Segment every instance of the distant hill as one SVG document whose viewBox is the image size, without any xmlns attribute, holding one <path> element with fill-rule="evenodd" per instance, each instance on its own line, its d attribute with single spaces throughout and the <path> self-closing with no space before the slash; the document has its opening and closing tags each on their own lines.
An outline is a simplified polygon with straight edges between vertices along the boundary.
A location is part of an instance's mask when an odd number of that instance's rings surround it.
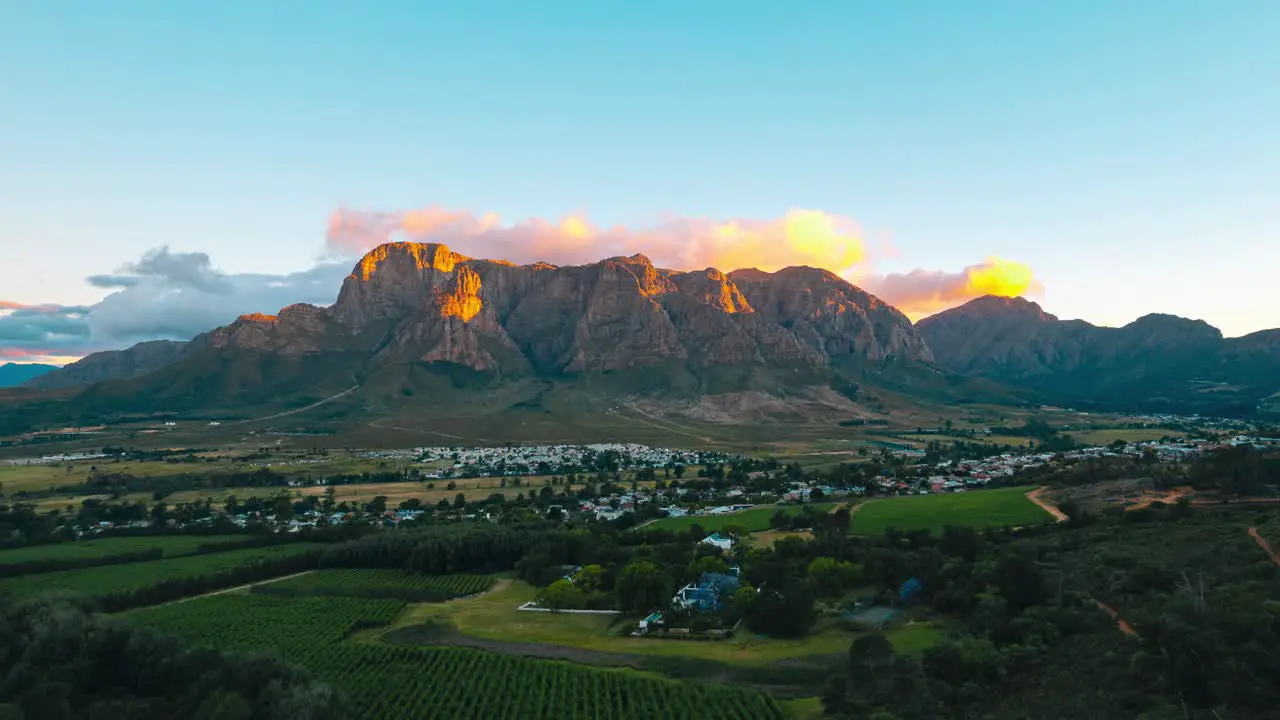
<svg viewBox="0 0 1280 720">
<path fill-rule="evenodd" d="M 1206 322 L 1153 313 L 1120 328 L 1099 327 L 1079 320 L 1062 321 L 1026 299 L 987 296 L 922 320 L 916 325 L 940 366 L 961 374 L 988 378 L 1034 390 L 1045 401 L 1077 407 L 1236 415 L 1272 410 L 1280 385 L 1280 330 L 1265 331 L 1229 340 Z"/>
<path fill-rule="evenodd" d="M 51 372 L 59 370 L 59 366 L 40 364 L 28 364 L 6 363 L 0 365 L 0 387 L 12 387 L 20 385 Z"/>
<path fill-rule="evenodd" d="M 61 368 L 52 367 L 46 373 L 35 376 L 25 382 L 25 386 L 34 389 L 62 389 L 89 385 L 107 380 L 137 377 L 169 365 L 176 361 L 186 349 L 187 343 L 161 340 L 141 343 L 125 350 L 100 352 L 89 355 L 74 363 Z"/>
</svg>

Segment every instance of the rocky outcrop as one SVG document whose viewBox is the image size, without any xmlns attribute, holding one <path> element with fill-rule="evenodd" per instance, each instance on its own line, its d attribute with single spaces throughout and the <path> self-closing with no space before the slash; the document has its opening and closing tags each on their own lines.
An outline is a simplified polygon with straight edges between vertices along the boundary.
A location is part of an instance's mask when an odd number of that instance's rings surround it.
<svg viewBox="0 0 1280 720">
<path fill-rule="evenodd" d="M 295 304 L 274 315 L 248 315 L 193 340 L 187 354 L 248 352 L 285 358 L 339 355 L 350 358 L 349 372 L 406 362 L 447 363 L 500 375 L 554 377 L 676 364 L 694 370 L 736 365 L 823 367 L 850 359 L 877 362 L 893 356 L 929 361 L 929 351 L 904 315 L 829 272 L 796 266 L 772 274 L 754 271 L 726 274 L 712 268 L 688 273 L 658 269 L 643 255 L 609 258 L 590 265 L 558 267 L 544 263 L 522 266 L 495 260 L 475 260 L 436 244 L 390 243 L 372 250 L 353 267 L 331 308 Z M 157 365 L 153 363 L 127 369 L 135 375 Z M 172 363 L 177 354 L 160 359 Z"/>
<path fill-rule="evenodd" d="M 542 263 L 526 266 L 469 258 L 435 244 L 391 243 L 371 251 L 352 269 L 334 306 L 304 328 L 283 313 L 279 318 L 243 318 L 230 328 L 214 332 L 217 347 L 239 345 L 285 352 L 315 352 L 329 342 L 374 354 L 379 360 L 445 361 L 479 370 L 550 375 L 611 371 L 676 362 L 707 368 L 718 364 L 799 362 L 820 365 L 845 356 L 877 361 L 896 354 L 916 360 L 929 360 L 929 352 L 904 315 L 825 270 L 798 268 L 752 276 L 745 287 L 715 269 L 684 273 L 655 268 L 646 256 L 616 257 L 585 266 L 558 267 Z"/>
</svg>

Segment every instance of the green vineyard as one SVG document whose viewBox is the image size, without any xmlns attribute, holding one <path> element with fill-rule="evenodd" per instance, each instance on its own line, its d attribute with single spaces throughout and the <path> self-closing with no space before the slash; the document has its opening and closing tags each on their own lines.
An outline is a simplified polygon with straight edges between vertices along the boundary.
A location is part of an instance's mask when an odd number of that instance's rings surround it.
<svg viewBox="0 0 1280 720">
<path fill-rule="evenodd" d="M 170 558 L 158 560 L 45 573 L 0 580 L 0 591 L 17 596 L 31 595 L 52 590 L 73 591 L 96 597 L 130 592 L 150 587 L 162 582 L 213 575 L 257 562 L 313 552 L 323 546 L 310 543 L 294 543 L 285 545 Z"/>
<path fill-rule="evenodd" d="M 399 720 L 403 718 L 473 718 L 524 720 L 601 719 L 776 720 L 782 716 L 774 701 L 763 694 L 727 686 L 686 683 L 642 675 L 632 671 L 600 669 L 459 648 L 395 647 L 349 637 L 357 630 L 387 625 L 405 607 L 400 601 L 343 598 L 288 598 L 231 594 L 127 613 L 126 618 L 170 632 L 195 643 L 226 649 L 275 651 L 286 660 L 302 665 L 347 695 L 353 716 L 369 720 Z"/>
<path fill-rule="evenodd" d="M 198 535 L 178 536 L 119 537 L 103 538 L 11 549 L 0 551 L 0 566 L 29 562 L 109 558 L 159 549 L 165 557 L 175 557 L 194 554 L 200 546 L 218 544 L 231 546 L 245 542 L 248 537 L 243 535 Z"/>
<path fill-rule="evenodd" d="M 277 582 L 259 586 L 255 591 L 264 594 L 295 596 L 331 596 L 397 599 L 412 602 L 439 601 L 475 594 L 489 589 L 494 581 L 491 576 L 471 574 L 430 575 L 391 569 L 322 569 Z"/>
</svg>

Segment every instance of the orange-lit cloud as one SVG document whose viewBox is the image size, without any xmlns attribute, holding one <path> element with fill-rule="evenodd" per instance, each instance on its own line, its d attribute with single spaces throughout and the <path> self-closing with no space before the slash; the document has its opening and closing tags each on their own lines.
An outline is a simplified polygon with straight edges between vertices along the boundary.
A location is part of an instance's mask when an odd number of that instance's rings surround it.
<svg viewBox="0 0 1280 720">
<path fill-rule="evenodd" d="M 917 319 L 987 294 L 1010 296 L 1041 293 L 1042 287 L 1028 265 L 993 257 L 955 273 L 920 269 L 900 274 L 876 275 L 870 267 L 871 256 L 858 225 L 849 218 L 814 210 L 792 209 L 780 218 L 715 220 L 679 217 L 645 228 L 597 227 L 584 214 L 573 214 L 556 221 L 535 218 L 509 225 L 492 213 L 477 217 L 470 213 L 432 206 L 417 210 L 397 212 L 371 212 L 342 208 L 331 215 L 327 236 L 329 250 L 340 253 L 362 253 L 387 241 L 404 240 L 442 243 L 465 255 L 524 263 L 543 261 L 559 264 L 582 264 L 617 255 L 645 254 L 659 267 L 684 270 L 715 267 L 724 271 L 752 267 L 771 272 L 791 265 L 807 265 L 829 269 L 860 285 Z M 890 247 L 875 250 L 880 259 L 898 253 Z"/>
<path fill-rule="evenodd" d="M 954 274 L 941 271 L 914 270 L 907 273 L 885 275 L 866 279 L 865 284 L 867 289 L 901 310 L 914 320 L 961 304 L 975 298 L 987 295 L 995 295 L 1009 297 L 1024 295 L 1041 295 L 1044 287 L 1035 276 L 1034 271 L 1026 264 L 995 257 L 991 257 Z"/>
<path fill-rule="evenodd" d="M 716 221 L 692 218 L 675 218 L 647 228 L 597 227 L 583 214 L 574 214 L 553 222 L 537 218 L 505 226 L 495 214 L 477 216 L 437 207 L 391 214 L 340 209 L 331 216 L 326 240 L 332 251 L 362 253 L 384 242 L 400 239 L 444 243 L 459 252 L 475 257 L 502 259 L 520 263 L 546 261 L 558 264 L 582 264 L 617 255 L 645 254 L 658 266 L 681 269 L 757 267 L 769 271 L 792 265 L 812 265 L 846 273 L 865 261 L 867 255 L 858 225 L 846 218 L 812 210 L 794 209 L 777 219 Z"/>
</svg>

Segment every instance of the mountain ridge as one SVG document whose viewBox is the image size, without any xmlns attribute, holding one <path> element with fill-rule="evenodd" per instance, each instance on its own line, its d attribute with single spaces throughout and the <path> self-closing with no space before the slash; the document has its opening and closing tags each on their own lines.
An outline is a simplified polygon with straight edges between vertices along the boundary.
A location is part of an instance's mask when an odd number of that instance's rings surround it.
<svg viewBox="0 0 1280 720">
<path fill-rule="evenodd" d="M 1121 327 L 1096 326 L 1081 320 L 1060 320 L 1029 300 L 984 297 L 919 321 L 915 327 L 935 353 L 936 362 L 945 369 L 965 375 L 981 377 L 1032 389 L 1054 402 L 1089 407 L 1176 410 L 1241 414 L 1256 410 L 1264 399 L 1280 390 L 1280 330 L 1263 331 L 1239 338 L 1225 338 L 1220 330 L 1203 321 L 1160 313 L 1147 314 Z"/>
<path fill-rule="evenodd" d="M 933 357 L 905 314 L 826 270 L 800 266 L 733 277 L 713 268 L 685 272 L 658 268 L 644 255 L 609 258 L 585 265 L 517 264 L 466 257 L 441 244 L 389 243 L 375 248 L 355 263 L 331 306 L 291 305 L 274 315 L 250 314 L 186 342 L 136 348 L 84 359 L 82 365 L 31 389 L 66 387 L 81 378 L 96 381 L 111 367 L 120 376 L 85 387 L 70 402 L 71 411 L 87 416 L 234 407 L 238 402 L 300 402 L 358 385 L 366 389 L 351 400 L 374 408 L 399 403 L 426 387 L 442 398 L 455 390 L 522 382 L 585 383 L 607 394 L 660 393 L 686 398 L 711 393 L 758 391 L 784 395 L 829 397 L 809 388 L 828 388 L 852 398 L 857 392 L 857 373 L 887 363 L 926 367 Z M 412 367 L 437 375 L 434 381 Z"/>
</svg>

